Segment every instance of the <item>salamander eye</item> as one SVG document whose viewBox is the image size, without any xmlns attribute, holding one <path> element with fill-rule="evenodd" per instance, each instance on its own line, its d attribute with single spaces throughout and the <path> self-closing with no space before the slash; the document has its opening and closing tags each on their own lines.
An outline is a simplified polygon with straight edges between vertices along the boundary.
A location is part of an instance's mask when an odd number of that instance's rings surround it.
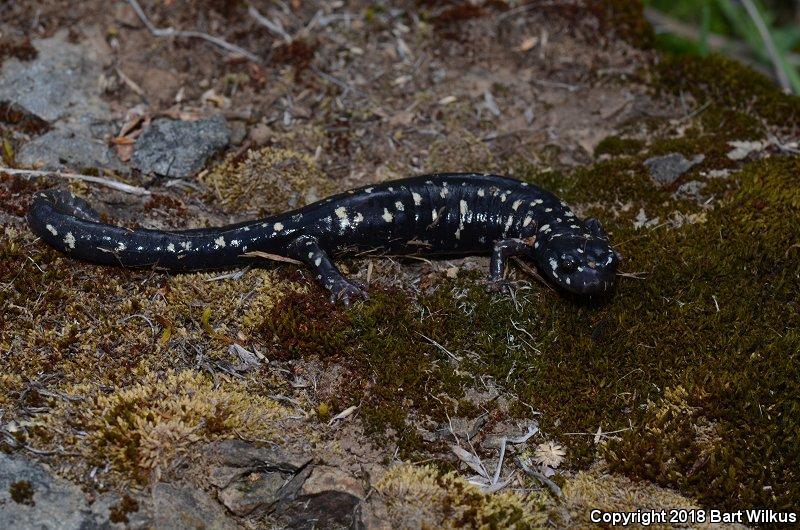
<svg viewBox="0 0 800 530">
<path fill-rule="evenodd" d="M 571 255 L 563 255 L 559 261 L 559 268 L 562 272 L 569 273 L 573 272 L 577 269 L 578 263 L 577 259 Z"/>
</svg>

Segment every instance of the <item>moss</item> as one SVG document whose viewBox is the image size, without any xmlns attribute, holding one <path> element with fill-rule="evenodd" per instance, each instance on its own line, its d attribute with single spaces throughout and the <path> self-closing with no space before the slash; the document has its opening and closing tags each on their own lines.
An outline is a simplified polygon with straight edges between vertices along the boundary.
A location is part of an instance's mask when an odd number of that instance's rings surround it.
<svg viewBox="0 0 800 530">
<path fill-rule="evenodd" d="M 9 485 L 9 493 L 12 500 L 17 503 L 32 506 L 36 505 L 33 499 L 34 495 L 34 488 L 31 482 L 27 480 L 19 480 Z"/>
<path fill-rule="evenodd" d="M 469 131 L 461 130 L 442 139 L 436 140 L 430 147 L 430 152 L 426 165 L 431 172 L 472 172 L 490 172 L 496 165 L 492 153 L 486 144 Z"/>
<path fill-rule="evenodd" d="M 632 155 L 636 154 L 643 148 L 644 144 L 642 140 L 631 138 L 623 138 L 616 136 L 612 136 L 604 139 L 597 145 L 594 152 L 594 156 L 609 155 L 613 157 L 624 155 Z"/>
<path fill-rule="evenodd" d="M 391 468 L 380 478 L 375 487 L 385 498 L 391 527 L 444 528 L 464 528 L 489 529 L 504 528 L 527 529 L 544 527 L 547 519 L 543 498 L 536 494 L 529 494 L 526 498 L 510 491 L 486 496 L 479 489 L 454 473 L 441 474 L 431 466 L 420 467 L 402 465 Z"/>
<path fill-rule="evenodd" d="M 281 148 L 265 147 L 260 149 L 247 151 L 242 158 L 230 157 L 222 164 L 203 176 L 202 181 L 213 191 L 213 196 L 226 211 L 242 215 L 246 213 L 259 215 L 272 214 L 299 207 L 331 194 L 334 190 L 333 183 L 320 171 L 312 157 L 304 153 Z"/>
<path fill-rule="evenodd" d="M 139 505 L 137 501 L 125 493 L 118 503 L 112 506 L 109 511 L 109 521 L 116 523 L 128 523 L 129 521 L 127 514 L 130 513 L 139 511 Z"/>
<path fill-rule="evenodd" d="M 240 433 L 260 438 L 276 437 L 276 422 L 288 414 L 287 410 L 270 399 L 253 395 L 240 383 L 226 382 L 215 387 L 208 377 L 192 371 L 180 371 L 160 376 L 154 373 L 143 373 L 139 383 L 123 388 L 113 388 L 110 393 L 99 392 L 96 384 L 81 384 L 69 389 L 71 395 L 82 398 L 77 405 L 72 401 L 61 405 L 42 420 L 45 425 L 70 427 L 62 430 L 85 432 L 86 436 L 72 441 L 89 461 L 101 465 L 110 462 L 118 472 L 145 483 L 151 471 L 161 472 L 178 454 L 184 454 L 195 442 L 231 436 Z"/>
<path fill-rule="evenodd" d="M 762 119 L 771 124 L 783 127 L 796 127 L 800 118 L 800 99 L 783 93 L 770 79 L 738 62 L 717 54 L 712 54 L 706 57 L 690 55 L 664 55 L 656 66 L 657 84 L 669 92 L 678 93 L 683 92 L 692 94 L 700 102 L 712 102 L 717 106 L 748 113 Z"/>
</svg>

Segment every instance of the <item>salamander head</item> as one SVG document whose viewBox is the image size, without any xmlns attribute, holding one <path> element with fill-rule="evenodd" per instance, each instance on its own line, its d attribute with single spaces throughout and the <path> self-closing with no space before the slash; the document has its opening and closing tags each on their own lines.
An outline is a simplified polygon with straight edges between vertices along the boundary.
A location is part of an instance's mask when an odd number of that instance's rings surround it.
<svg viewBox="0 0 800 530">
<path fill-rule="evenodd" d="M 586 230 L 573 230 L 565 231 L 556 229 L 549 233 L 539 235 L 535 256 L 539 270 L 548 280 L 567 292 L 580 295 L 602 294 L 611 290 L 615 282 L 617 267 L 621 256 L 609 246 L 607 235 L 597 219 L 590 218 L 585 221 Z"/>
</svg>

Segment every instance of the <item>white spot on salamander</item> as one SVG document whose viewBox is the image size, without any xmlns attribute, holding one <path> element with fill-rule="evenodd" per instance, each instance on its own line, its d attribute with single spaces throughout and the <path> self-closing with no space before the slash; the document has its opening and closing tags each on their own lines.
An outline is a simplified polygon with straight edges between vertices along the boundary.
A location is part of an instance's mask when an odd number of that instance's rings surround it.
<svg viewBox="0 0 800 530">
<path fill-rule="evenodd" d="M 188 241 L 184 241 L 186 242 L 181 242 L 180 245 L 184 250 L 190 250 L 192 246 L 192 243 Z"/>
<path fill-rule="evenodd" d="M 314 260 L 315 266 L 319 266 L 321 263 L 321 257 L 317 257 L 315 261 Z"/>
<path fill-rule="evenodd" d="M 485 195 L 485 191 L 483 188 L 479 188 L 477 191 L 477 195 L 481 197 L 484 197 Z"/>
<path fill-rule="evenodd" d="M 314 253 L 313 252 L 309 252 L 308 255 L 308 259 L 312 259 L 314 257 Z"/>
<path fill-rule="evenodd" d="M 167 246 L 167 250 L 170 252 L 175 252 L 175 247 L 173 243 L 169 243 Z"/>
<path fill-rule="evenodd" d="M 220 236 L 214 240 L 214 242 L 217 246 L 221 247 L 225 247 L 226 245 L 226 243 L 223 236 Z"/>
<path fill-rule="evenodd" d="M 468 204 L 466 200 L 462 199 L 459 204 L 460 213 L 462 217 L 466 215 L 469 211 L 469 209 Z"/>
<path fill-rule="evenodd" d="M 413 192 L 412 191 L 412 196 L 414 204 L 418 206 L 421 205 L 422 201 L 422 197 L 419 193 Z"/>
<path fill-rule="evenodd" d="M 353 224 L 356 225 L 362 222 L 364 219 L 363 215 L 359 212 L 353 217 Z"/>
<path fill-rule="evenodd" d="M 554 271 L 557 269 L 558 265 L 557 261 L 553 258 L 549 258 L 549 263 L 553 271 Z"/>
<path fill-rule="evenodd" d="M 440 192 L 440 196 L 443 198 L 445 198 L 449 192 L 449 190 L 445 187 L 443 187 Z"/>
<path fill-rule="evenodd" d="M 117 251 L 123 251 L 126 249 L 126 245 L 120 242 L 117 247 L 116 250 Z"/>
<path fill-rule="evenodd" d="M 231 246 L 235 247 L 239 247 L 240 243 L 240 241 L 238 240 L 231 240 L 230 242 Z"/>
<path fill-rule="evenodd" d="M 393 214 L 386 209 L 388 208 L 384 208 L 384 212 L 382 216 L 383 219 L 388 223 L 392 222 L 393 218 Z"/>
<path fill-rule="evenodd" d="M 522 203 L 522 201 L 520 200 L 516 200 L 512 205 L 512 209 L 516 211 Z"/>
<path fill-rule="evenodd" d="M 527 227 L 532 221 L 532 219 L 530 216 L 526 216 L 523 221 L 523 227 Z"/>
<path fill-rule="evenodd" d="M 374 189 L 373 187 L 369 187 L 364 189 L 365 193 L 369 194 L 372 193 L 373 189 Z"/>
<path fill-rule="evenodd" d="M 436 221 L 438 217 L 438 213 L 436 209 L 433 209 L 432 212 L 432 221 Z"/>
<path fill-rule="evenodd" d="M 75 238 L 71 232 L 67 232 L 67 233 L 64 239 L 64 242 L 69 248 L 74 249 L 75 247 Z"/>
<path fill-rule="evenodd" d="M 550 227 L 549 224 L 544 224 L 546 225 L 542 225 L 542 227 L 538 230 L 541 232 L 546 232 L 550 231 Z"/>
<path fill-rule="evenodd" d="M 47 230 L 51 232 L 54 236 L 57 236 L 58 234 L 57 230 L 50 224 L 47 224 L 46 226 Z"/>
<path fill-rule="evenodd" d="M 283 230 L 284 227 L 282 223 L 278 222 L 279 223 L 275 223 L 274 227 L 274 231 L 277 232 Z"/>
<path fill-rule="evenodd" d="M 396 209 L 399 211 L 404 211 L 404 206 L 402 202 L 400 201 L 396 201 L 395 204 Z"/>
<path fill-rule="evenodd" d="M 542 199 L 536 199 L 530 202 L 531 207 L 532 206 L 536 206 L 544 203 Z"/>
<path fill-rule="evenodd" d="M 336 216 L 340 219 L 346 219 L 347 217 L 347 212 L 345 207 L 341 206 L 337 208 L 336 207 L 335 212 Z"/>
</svg>

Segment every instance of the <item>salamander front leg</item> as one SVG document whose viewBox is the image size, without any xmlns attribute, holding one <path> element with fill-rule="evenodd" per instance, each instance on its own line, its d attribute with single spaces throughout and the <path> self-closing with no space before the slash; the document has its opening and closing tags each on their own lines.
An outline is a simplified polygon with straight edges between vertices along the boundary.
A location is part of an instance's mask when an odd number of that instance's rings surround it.
<svg viewBox="0 0 800 530">
<path fill-rule="evenodd" d="M 299 260 L 308 266 L 313 272 L 317 281 L 329 291 L 331 302 L 341 301 L 347 307 L 355 300 L 368 298 L 368 293 L 362 288 L 347 280 L 332 262 L 327 254 L 319 245 L 315 237 L 308 236 L 301 236 L 288 245 L 289 257 Z"/>
<path fill-rule="evenodd" d="M 510 257 L 520 255 L 529 255 L 532 251 L 530 242 L 520 239 L 511 238 L 497 241 L 494 246 L 491 257 L 489 280 L 494 287 L 499 290 L 508 290 L 508 284 L 505 279 L 508 259 Z"/>
</svg>

